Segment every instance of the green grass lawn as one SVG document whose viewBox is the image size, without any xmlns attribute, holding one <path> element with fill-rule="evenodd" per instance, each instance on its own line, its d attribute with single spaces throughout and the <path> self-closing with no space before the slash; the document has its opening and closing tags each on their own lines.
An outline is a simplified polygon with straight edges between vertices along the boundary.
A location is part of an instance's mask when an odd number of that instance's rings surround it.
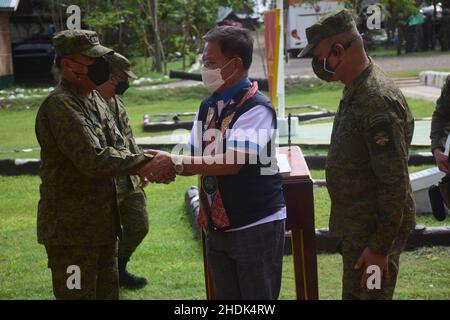
<svg viewBox="0 0 450 320">
<path fill-rule="evenodd" d="M 200 86 L 196 87 L 162 90 L 142 90 L 134 88 L 130 89 L 124 97 L 135 137 L 148 136 L 143 130 L 143 116 L 147 114 L 189 112 L 197 111 L 201 99 L 207 96 L 206 90 Z M 37 110 L 43 98 L 35 98 L 27 100 L 16 100 L 12 102 L 11 107 L 5 110 L 0 109 L 0 152 L 25 148 L 39 148 L 34 132 L 34 122 Z M 342 87 L 334 85 L 328 86 L 324 85 L 320 88 L 300 89 L 291 89 L 286 94 L 286 106 L 315 105 L 331 110 L 336 110 L 342 93 Z M 419 117 L 430 117 L 434 109 L 433 102 L 415 99 L 407 99 L 414 116 Z M 15 157 L 29 158 L 36 157 L 39 153 L 35 153 L 9 154 L 0 153 L 0 158 Z"/>
<path fill-rule="evenodd" d="M 191 228 L 191 222 L 184 208 L 184 192 L 191 185 L 196 183 L 196 177 L 179 177 L 176 182 L 170 185 L 152 185 L 147 188 L 150 216 L 150 232 L 136 252 L 130 265 L 130 270 L 148 277 L 151 283 L 142 290 L 137 291 L 121 290 L 121 299 L 201 299 L 205 298 L 204 291 L 202 261 L 200 242 Z M 0 253 L 0 299 L 52 299 L 51 278 L 46 263 L 46 256 L 44 248 L 36 243 L 36 209 L 38 198 L 39 177 L 33 176 L 21 176 L 19 177 L 0 177 L 0 215 L 2 219 L 0 226 L 0 239 L 3 247 Z M 450 248 L 433 247 L 403 253 L 401 260 L 401 270 L 395 299 L 450 299 Z M 340 299 L 342 267 L 339 254 L 319 254 L 318 259 L 320 299 Z M 293 268 L 291 255 L 284 258 L 284 266 L 281 299 L 295 299 Z M 318 227 L 326 226 L 329 207 L 329 202 L 322 200 L 327 197 L 325 188 L 315 188 L 316 223 Z"/>
<path fill-rule="evenodd" d="M 150 233 L 138 249 L 130 266 L 132 272 L 145 275 L 150 279 L 150 283 L 145 289 L 138 291 L 121 291 L 121 299 L 203 299 L 204 293 L 201 248 L 184 208 L 184 193 L 189 186 L 196 184 L 196 177 L 179 177 L 172 185 L 152 185 L 147 188 L 150 214 Z M 0 299 L 52 299 L 50 272 L 46 266 L 46 257 L 44 248 L 36 243 L 36 210 L 38 199 L 39 178 L 35 176 L 0 177 L 0 239 L 2 246 L 0 253 Z M 401 262 L 401 269 L 396 299 L 450 299 L 450 248 L 433 247 L 404 253 Z M 136 136 L 148 135 L 142 131 L 142 116 L 147 113 L 164 113 L 196 111 L 200 100 L 207 92 L 200 87 L 173 90 L 143 91 L 132 88 L 125 97 L 132 125 Z M 0 110 L 0 150 L 38 147 L 34 132 L 34 121 L 41 99 L 16 100 L 8 110 Z M 339 255 L 319 254 L 318 259 L 320 298 L 325 299 L 340 299 L 342 268 Z M 318 89 L 290 90 L 287 95 L 287 105 L 317 105 L 335 111 L 341 94 L 341 87 L 324 86 Z M 326 188 L 315 188 L 316 228 L 328 226 L 330 203 Z M 292 264 L 292 256 L 285 259 L 281 299 L 291 299 L 295 298 Z M 419 100 L 408 100 L 415 116 L 430 116 L 434 107 L 432 103 Z M 438 224 L 430 215 L 418 216 L 418 223 L 430 226 L 446 225 L 446 221 Z M 12 157 L 39 158 L 39 152 L 0 154 L 0 158 Z M 324 179 L 324 170 L 312 170 L 314 179 Z M 327 152 L 321 149 L 307 149 L 306 153 Z M 409 168 L 414 172 L 428 167 L 424 166 Z"/>
</svg>

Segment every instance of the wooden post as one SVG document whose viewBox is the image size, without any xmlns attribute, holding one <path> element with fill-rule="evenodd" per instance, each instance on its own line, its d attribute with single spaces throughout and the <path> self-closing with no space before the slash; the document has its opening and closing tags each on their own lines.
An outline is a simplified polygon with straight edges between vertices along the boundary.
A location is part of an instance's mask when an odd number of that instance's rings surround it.
<svg viewBox="0 0 450 320">
<path fill-rule="evenodd" d="M 207 260 L 206 247 L 206 242 L 205 244 L 206 239 L 206 235 L 204 230 L 201 230 L 202 242 L 203 259 L 204 263 L 204 274 L 205 278 L 206 298 L 209 300 L 214 300 L 214 293 L 212 280 L 209 267 Z"/>
</svg>

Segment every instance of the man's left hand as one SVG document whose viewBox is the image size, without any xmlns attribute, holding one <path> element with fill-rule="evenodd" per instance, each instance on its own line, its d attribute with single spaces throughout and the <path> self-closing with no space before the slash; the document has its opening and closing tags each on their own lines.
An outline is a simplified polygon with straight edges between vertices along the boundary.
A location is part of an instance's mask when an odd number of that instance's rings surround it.
<svg viewBox="0 0 450 320">
<path fill-rule="evenodd" d="M 140 182 L 139 186 L 142 188 L 148 187 L 146 186 L 149 184 L 149 180 L 145 177 L 139 176 L 140 178 Z"/>
</svg>

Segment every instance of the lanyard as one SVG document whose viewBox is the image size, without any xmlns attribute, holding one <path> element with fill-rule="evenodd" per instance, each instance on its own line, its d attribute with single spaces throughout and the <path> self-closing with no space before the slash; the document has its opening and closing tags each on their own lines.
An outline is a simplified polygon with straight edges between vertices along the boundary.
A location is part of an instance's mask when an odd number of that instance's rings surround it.
<svg viewBox="0 0 450 320">
<path fill-rule="evenodd" d="M 258 90 L 258 83 L 254 82 L 251 88 L 250 88 L 239 102 L 233 106 L 230 106 L 227 111 L 225 117 L 235 112 L 239 108 L 249 99 L 255 95 Z M 218 112 L 217 105 L 213 107 L 209 107 L 206 121 L 205 128 L 209 129 L 214 128 L 216 123 L 219 118 Z"/>
</svg>

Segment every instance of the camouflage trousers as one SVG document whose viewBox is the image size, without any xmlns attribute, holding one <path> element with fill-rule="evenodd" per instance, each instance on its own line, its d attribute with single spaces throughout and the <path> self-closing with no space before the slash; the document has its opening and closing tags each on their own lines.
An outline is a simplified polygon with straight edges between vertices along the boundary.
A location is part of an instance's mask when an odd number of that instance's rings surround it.
<svg viewBox="0 0 450 320">
<path fill-rule="evenodd" d="M 381 289 L 368 290 L 360 287 L 361 278 L 364 271 L 363 268 L 356 270 L 354 268 L 363 251 L 367 246 L 368 242 L 355 237 L 344 237 L 341 243 L 341 252 L 343 260 L 343 281 L 342 298 L 345 300 L 392 300 L 399 270 L 399 261 L 400 255 L 406 245 L 410 232 L 409 228 L 400 231 L 395 241 L 392 249 L 388 256 L 388 261 L 389 279 L 383 279 L 381 283 Z"/>
<path fill-rule="evenodd" d="M 126 192 L 119 192 L 118 197 L 119 211 L 121 219 L 122 228 L 123 228 L 122 238 L 119 242 L 118 257 L 126 259 L 130 258 L 133 253 L 148 233 L 149 227 L 146 194 L 142 188 L 139 187 L 134 190 Z"/>
<path fill-rule="evenodd" d="M 117 300 L 119 297 L 118 272 L 117 265 L 117 242 L 112 244 L 99 246 L 63 246 L 45 245 L 48 257 L 48 265 L 52 273 L 53 292 L 56 299 L 69 300 L 91 300 L 98 299 Z"/>
</svg>

